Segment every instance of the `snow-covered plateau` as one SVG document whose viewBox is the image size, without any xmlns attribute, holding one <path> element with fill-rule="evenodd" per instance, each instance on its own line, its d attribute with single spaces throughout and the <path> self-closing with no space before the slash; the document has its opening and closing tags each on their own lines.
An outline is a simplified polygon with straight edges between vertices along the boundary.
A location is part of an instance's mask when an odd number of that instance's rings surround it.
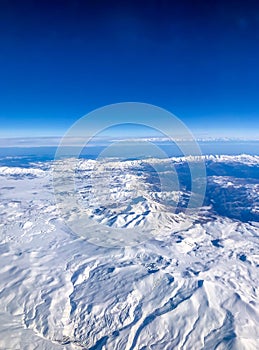
<svg viewBox="0 0 259 350">
<path fill-rule="evenodd" d="M 114 246 L 102 244 L 97 244 L 91 226 L 85 228 L 86 236 L 82 237 L 72 230 L 69 222 L 77 220 L 78 211 L 61 211 L 57 205 L 53 187 L 53 171 L 56 161 L 65 171 L 70 168 L 71 159 L 46 162 L 35 162 L 26 167 L 0 166 L 0 349 L 7 350 L 43 349 L 134 350 L 154 349 L 163 350 L 197 350 L 258 349 L 259 337 L 259 156 L 240 155 L 236 156 L 203 156 L 207 173 L 207 187 L 202 207 L 186 212 L 185 208 L 191 192 L 187 169 L 188 163 L 198 161 L 193 157 L 169 159 L 178 175 L 179 185 L 160 186 L 161 174 L 170 174 L 167 159 L 126 160 L 78 160 L 74 184 L 79 199 L 81 211 L 87 213 L 90 222 L 121 230 L 128 236 L 135 232 L 145 231 L 145 239 L 135 240 L 134 244 Z M 160 177 L 156 174 L 159 167 Z"/>
</svg>

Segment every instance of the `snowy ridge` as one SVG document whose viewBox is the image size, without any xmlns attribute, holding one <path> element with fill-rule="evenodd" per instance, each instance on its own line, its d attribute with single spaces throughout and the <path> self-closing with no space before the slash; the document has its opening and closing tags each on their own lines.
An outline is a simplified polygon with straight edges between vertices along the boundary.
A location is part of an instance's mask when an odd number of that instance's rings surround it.
<svg viewBox="0 0 259 350">
<path fill-rule="evenodd" d="M 254 165 L 259 164 L 259 156 L 253 155 L 242 154 L 240 155 L 212 155 L 192 156 L 194 155 L 189 156 L 179 157 L 157 158 L 153 158 L 151 157 L 146 159 L 132 160 L 127 160 L 120 162 L 121 166 L 135 166 L 142 163 L 161 163 L 161 164 L 169 162 L 177 163 L 186 162 L 206 161 L 223 162 L 235 162 L 245 164 L 252 164 Z M 88 165 L 91 167 L 95 166 L 98 163 L 102 162 L 102 160 L 79 160 L 78 165 L 81 169 L 85 169 Z M 108 158 L 104 160 L 112 166 L 113 163 L 115 165 L 119 163 L 116 159 Z"/>
<path fill-rule="evenodd" d="M 89 170 L 103 163 L 108 164 L 111 168 L 114 164 L 114 166 L 118 166 L 122 168 L 137 166 L 141 164 L 162 164 L 170 162 L 177 163 L 203 161 L 221 162 L 225 163 L 230 162 L 234 162 L 244 164 L 259 165 L 259 156 L 253 155 L 242 154 L 240 155 L 211 155 L 195 156 L 175 157 L 171 157 L 163 159 L 153 158 L 120 161 L 119 159 L 111 158 L 95 160 L 91 159 L 80 159 L 68 158 L 64 160 L 57 160 L 55 161 L 63 165 L 64 169 L 70 169 L 72 162 L 72 164 L 76 163 L 77 168 L 80 170 Z M 29 175 L 42 176 L 45 171 L 51 170 L 51 166 L 53 166 L 53 162 L 45 163 L 49 165 L 43 169 L 43 162 L 33 163 L 33 167 L 16 167 L 0 166 L 0 176 L 13 175 Z M 10 159 L 19 157 L 5 157 Z"/>
<path fill-rule="evenodd" d="M 7 175 L 13 176 L 18 175 L 25 176 L 32 175 L 36 177 L 39 177 L 44 176 L 45 172 L 44 170 L 36 168 L 31 168 L 13 167 L 9 167 L 3 166 L 5 167 L 0 167 L 0 176 L 9 176 Z"/>
</svg>

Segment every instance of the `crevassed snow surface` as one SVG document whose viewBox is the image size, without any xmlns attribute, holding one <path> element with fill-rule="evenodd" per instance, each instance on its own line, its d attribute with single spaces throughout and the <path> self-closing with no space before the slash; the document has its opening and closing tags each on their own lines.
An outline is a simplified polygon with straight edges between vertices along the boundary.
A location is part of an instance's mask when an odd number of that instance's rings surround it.
<svg viewBox="0 0 259 350">
<path fill-rule="evenodd" d="M 164 160 L 132 161 L 119 162 L 115 160 L 108 161 L 79 160 L 76 182 L 82 201 L 82 206 L 94 220 L 113 227 L 139 227 L 151 223 L 155 228 L 155 233 L 142 243 L 130 247 L 108 248 L 97 246 L 75 235 L 65 224 L 56 207 L 52 184 L 52 173 L 53 162 L 35 163 L 26 168 L 1 166 L 0 171 L 1 200 L 0 205 L 0 349 L 129 349 L 208 349 L 258 349 L 259 339 L 259 301 L 258 296 L 259 268 L 259 200 L 258 196 L 259 180 L 259 156 L 205 156 L 208 178 L 208 185 L 203 208 L 188 215 L 183 211 L 190 189 L 183 170 L 180 189 L 167 198 L 168 193 L 159 190 L 159 182 L 147 164 L 168 162 Z M 171 158 L 178 170 L 185 169 L 187 162 L 195 159 Z M 177 212 L 170 213 L 171 201 L 180 202 Z M 63 160 L 64 167 L 69 166 L 69 160 Z"/>
</svg>

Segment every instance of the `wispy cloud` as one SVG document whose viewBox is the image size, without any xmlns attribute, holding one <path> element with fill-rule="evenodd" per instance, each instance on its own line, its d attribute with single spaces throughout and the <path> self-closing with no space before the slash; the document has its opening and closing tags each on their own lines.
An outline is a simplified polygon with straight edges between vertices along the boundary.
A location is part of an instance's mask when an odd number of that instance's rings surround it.
<svg viewBox="0 0 259 350">
<path fill-rule="evenodd" d="M 19 147 L 23 148 L 30 147 L 58 147 L 62 140 L 64 146 L 81 146 L 85 143 L 88 138 L 84 137 L 68 138 L 63 139 L 59 136 L 54 137 L 30 137 L 8 138 L 0 138 L 0 148 Z M 118 137 L 114 138 L 104 137 L 95 137 L 87 143 L 87 147 L 99 146 L 103 146 L 122 141 L 131 143 L 138 142 L 147 142 L 157 144 L 163 144 L 174 141 L 179 142 L 190 141 L 190 139 L 181 138 L 173 139 L 173 140 L 167 137 L 134 137 L 130 138 Z M 225 137 L 227 136 L 216 137 L 205 135 L 198 135 L 198 133 L 194 139 L 198 142 L 207 142 L 226 141 L 224 142 L 233 141 L 259 141 L 259 137 Z"/>
</svg>

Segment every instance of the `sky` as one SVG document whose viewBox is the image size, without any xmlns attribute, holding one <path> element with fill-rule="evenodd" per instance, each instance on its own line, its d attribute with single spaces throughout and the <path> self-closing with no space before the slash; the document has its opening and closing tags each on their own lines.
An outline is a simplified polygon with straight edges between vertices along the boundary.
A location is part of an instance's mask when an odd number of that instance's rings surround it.
<svg viewBox="0 0 259 350">
<path fill-rule="evenodd" d="M 0 0 L 0 138 L 60 136 L 79 118 L 93 110 L 109 104 L 129 101 L 149 103 L 165 108 L 176 115 L 195 133 L 201 135 L 258 137 L 259 116 L 259 1 L 209 1 L 179 1 L 169 0 L 109 1 L 43 0 L 27 1 Z"/>
</svg>

